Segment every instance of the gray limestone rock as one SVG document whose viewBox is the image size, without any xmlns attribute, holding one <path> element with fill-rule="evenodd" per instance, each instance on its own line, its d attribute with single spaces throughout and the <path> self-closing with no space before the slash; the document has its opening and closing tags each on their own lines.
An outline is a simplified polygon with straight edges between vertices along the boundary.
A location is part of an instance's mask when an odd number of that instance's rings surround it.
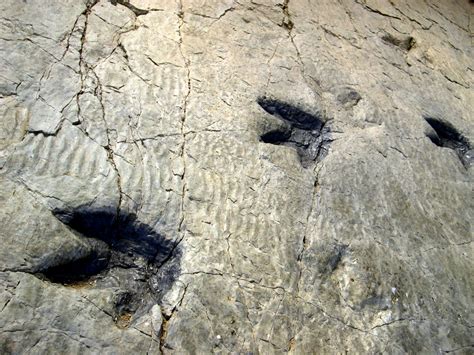
<svg viewBox="0 0 474 355">
<path fill-rule="evenodd" d="M 469 1 L 347 0 L 334 1 L 272 0 L 53 0 L 3 0 L 0 9 L 0 353 L 168 354 L 221 353 L 472 353 L 474 349 L 473 157 L 474 111 L 472 32 L 474 6 Z"/>
</svg>

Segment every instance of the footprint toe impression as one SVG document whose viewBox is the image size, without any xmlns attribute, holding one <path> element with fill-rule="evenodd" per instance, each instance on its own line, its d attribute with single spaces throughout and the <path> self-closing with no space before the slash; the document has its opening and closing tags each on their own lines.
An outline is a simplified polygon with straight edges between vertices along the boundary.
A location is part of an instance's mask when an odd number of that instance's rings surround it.
<svg viewBox="0 0 474 355">
<path fill-rule="evenodd" d="M 271 144 L 288 146 L 296 149 L 299 156 L 301 165 L 306 168 L 319 161 L 326 155 L 331 141 L 329 128 L 326 124 L 327 121 L 321 117 L 307 112 L 297 107 L 278 100 L 263 97 L 258 99 L 257 103 L 269 114 L 276 117 L 285 123 L 285 127 L 280 129 L 269 131 L 260 136 L 262 142 Z"/>
<path fill-rule="evenodd" d="M 163 295 L 170 289 L 180 272 L 180 263 L 181 253 L 175 242 L 171 241 L 155 231 L 155 229 L 137 220 L 137 216 L 123 212 L 117 213 L 116 209 L 111 208 L 95 209 L 88 207 L 80 207 L 70 210 L 54 210 L 53 214 L 77 235 L 88 240 L 89 251 L 80 255 L 71 253 L 60 256 L 57 262 L 40 269 L 36 275 L 41 279 L 68 286 L 77 286 L 83 283 L 91 284 L 94 280 L 96 287 L 118 289 L 121 296 L 116 306 L 118 320 L 123 313 L 129 315 L 153 303 L 159 303 Z"/>
<path fill-rule="evenodd" d="M 451 149 L 455 151 L 465 168 L 467 168 L 474 162 L 474 151 L 468 140 L 449 123 L 447 122 L 432 118 L 425 118 L 426 122 L 432 127 L 432 131 L 427 134 L 428 138 L 437 146 Z"/>
</svg>

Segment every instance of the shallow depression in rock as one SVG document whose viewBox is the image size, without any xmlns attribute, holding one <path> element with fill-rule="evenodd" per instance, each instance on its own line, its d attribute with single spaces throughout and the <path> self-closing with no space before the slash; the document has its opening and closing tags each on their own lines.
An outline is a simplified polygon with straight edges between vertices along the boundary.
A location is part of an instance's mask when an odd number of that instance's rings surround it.
<svg viewBox="0 0 474 355">
<path fill-rule="evenodd" d="M 296 149 L 300 159 L 301 165 L 306 168 L 319 161 L 326 155 L 331 141 L 329 128 L 326 124 L 328 120 L 319 115 L 309 113 L 291 104 L 274 99 L 263 98 L 258 98 L 257 103 L 268 113 L 284 122 L 285 127 L 269 131 L 261 135 L 261 141 L 265 143 L 288 146 Z"/>
<path fill-rule="evenodd" d="M 468 139 L 461 134 L 454 126 L 448 122 L 429 117 L 425 118 L 425 121 L 430 125 L 433 130 L 427 134 L 428 138 L 437 146 L 447 148 L 454 150 L 465 167 L 469 167 L 472 163 L 474 159 L 473 149 Z"/>
<path fill-rule="evenodd" d="M 116 209 L 112 208 L 94 209 L 87 207 L 79 207 L 74 209 L 60 210 L 54 210 L 53 214 L 74 232 L 88 241 L 91 249 L 84 255 L 61 255 L 60 262 L 40 269 L 38 276 L 51 282 L 69 285 L 92 281 L 100 288 L 118 287 L 126 297 L 121 298 L 126 301 L 126 305 L 121 304 L 120 308 L 129 312 L 134 312 L 142 305 L 150 301 L 159 302 L 162 296 L 170 289 L 180 272 L 180 259 L 181 253 L 174 242 L 166 238 L 150 226 L 139 221 L 136 215 L 123 212 L 117 213 Z"/>
</svg>

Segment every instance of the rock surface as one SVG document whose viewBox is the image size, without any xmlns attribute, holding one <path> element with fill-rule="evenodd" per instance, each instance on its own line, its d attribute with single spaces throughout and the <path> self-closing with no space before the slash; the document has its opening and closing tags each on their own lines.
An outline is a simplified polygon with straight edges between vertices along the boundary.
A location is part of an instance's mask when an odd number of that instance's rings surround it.
<svg viewBox="0 0 474 355">
<path fill-rule="evenodd" d="M 462 0 L 323 0 L 219 0 L 93 0 L 3 0 L 0 5 L 0 352 L 5 353 L 283 353 L 472 353 L 474 349 L 473 168 L 473 3 Z"/>
</svg>

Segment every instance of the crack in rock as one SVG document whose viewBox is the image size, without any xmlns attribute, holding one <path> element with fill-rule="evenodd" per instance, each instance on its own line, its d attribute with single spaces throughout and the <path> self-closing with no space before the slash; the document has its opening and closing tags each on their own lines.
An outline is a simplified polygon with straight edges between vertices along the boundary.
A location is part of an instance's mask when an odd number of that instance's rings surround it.
<svg viewBox="0 0 474 355">
<path fill-rule="evenodd" d="M 115 6 L 118 4 L 122 5 L 122 6 L 126 7 L 134 13 L 136 17 L 148 14 L 149 12 L 150 11 L 138 8 L 132 4 L 131 4 L 129 0 L 110 0 L 111 4 Z"/>
</svg>

